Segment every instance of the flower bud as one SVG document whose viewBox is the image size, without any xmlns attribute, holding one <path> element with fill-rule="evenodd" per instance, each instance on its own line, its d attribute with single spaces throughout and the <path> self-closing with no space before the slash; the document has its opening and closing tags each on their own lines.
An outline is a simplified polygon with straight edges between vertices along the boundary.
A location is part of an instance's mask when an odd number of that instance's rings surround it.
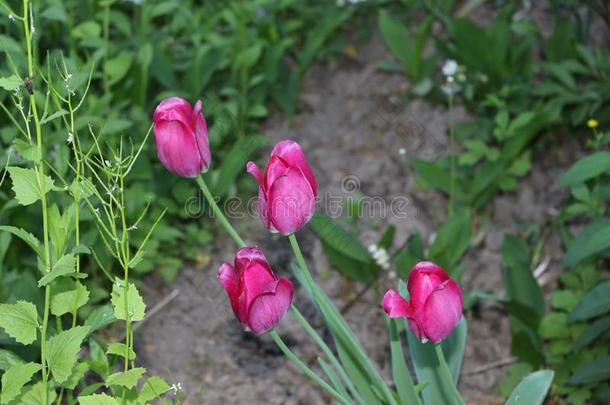
<svg viewBox="0 0 610 405">
<path fill-rule="evenodd" d="M 244 247 L 237 252 L 235 257 L 234 266 L 224 262 L 219 269 L 217 277 L 228 295 L 233 311 L 243 328 L 257 334 L 262 334 L 276 327 L 288 310 L 292 302 L 293 294 L 293 287 L 291 281 L 285 278 L 278 278 L 273 272 L 262 252 L 257 247 Z"/>
<path fill-rule="evenodd" d="M 406 317 L 408 321 L 411 331 L 423 344 L 429 340 L 436 344 L 448 337 L 462 317 L 463 301 L 461 290 L 457 283 L 449 277 L 441 267 L 431 262 L 420 262 L 412 268 L 407 285 L 410 296 L 410 302 L 408 302 L 394 289 L 388 290 L 383 298 L 382 305 L 384 310 L 390 318 Z"/>
<path fill-rule="evenodd" d="M 201 99 L 196 103 L 194 109 L 186 100 L 176 97 L 172 97 L 162 101 L 156 108 L 153 116 L 154 132 L 158 158 L 165 167 L 170 171 L 181 177 L 194 177 L 208 170 L 211 160 L 207 128 L 205 120 L 201 111 L 202 107 Z"/>
<path fill-rule="evenodd" d="M 259 213 L 266 227 L 273 232 L 278 232 L 284 235 L 289 235 L 301 229 L 311 218 L 315 211 L 317 188 L 316 180 L 300 146 L 297 142 L 290 140 L 285 140 L 277 143 L 271 153 L 264 175 L 255 163 L 249 162 L 246 169 L 259 182 L 259 196 L 258 207 Z"/>
</svg>

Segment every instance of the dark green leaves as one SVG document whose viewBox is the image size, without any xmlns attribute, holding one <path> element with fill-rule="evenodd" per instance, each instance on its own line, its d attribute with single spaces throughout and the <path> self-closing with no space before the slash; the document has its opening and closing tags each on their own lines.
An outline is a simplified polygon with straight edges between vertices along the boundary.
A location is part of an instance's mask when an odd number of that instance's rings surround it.
<svg viewBox="0 0 610 405">
<path fill-rule="evenodd" d="M 571 187 L 600 175 L 610 170 L 610 152 L 604 151 L 593 153 L 581 159 L 572 166 L 570 168 L 563 176 L 560 183 L 563 186 L 569 186 Z"/>
<path fill-rule="evenodd" d="M 575 321 L 587 320 L 610 311 L 610 280 L 608 280 L 599 284 L 588 293 L 574 310 L 570 314 L 570 320 Z"/>
</svg>

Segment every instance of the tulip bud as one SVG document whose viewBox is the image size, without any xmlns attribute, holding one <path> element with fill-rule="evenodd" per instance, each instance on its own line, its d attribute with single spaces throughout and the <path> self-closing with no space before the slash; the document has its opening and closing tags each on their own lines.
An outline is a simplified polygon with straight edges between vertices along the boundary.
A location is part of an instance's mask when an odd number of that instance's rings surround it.
<svg viewBox="0 0 610 405">
<path fill-rule="evenodd" d="M 233 311 L 243 328 L 257 334 L 265 333 L 276 326 L 287 312 L 292 302 L 293 292 L 292 282 L 285 278 L 278 278 L 273 272 L 262 252 L 257 247 L 243 247 L 236 254 L 233 266 L 224 262 L 219 269 L 217 277 L 228 295 Z"/>
<path fill-rule="evenodd" d="M 448 337 L 462 317 L 463 301 L 461 290 L 457 283 L 449 277 L 441 267 L 431 262 L 420 262 L 412 268 L 407 285 L 410 296 L 410 302 L 408 302 L 394 289 L 388 290 L 383 298 L 382 305 L 384 310 L 390 318 L 406 317 L 408 321 L 411 331 L 423 344 L 429 340 L 436 344 Z"/>
<path fill-rule="evenodd" d="M 182 177 L 194 177 L 208 170 L 211 160 L 207 127 L 201 110 L 203 105 L 200 99 L 193 108 L 186 100 L 176 97 L 172 97 L 162 101 L 155 110 L 153 117 L 155 138 L 158 158 L 168 170 Z"/>
<path fill-rule="evenodd" d="M 284 235 L 289 235 L 301 229 L 311 218 L 315 211 L 317 188 L 316 180 L 301 148 L 297 142 L 290 140 L 285 140 L 278 143 L 272 151 L 264 175 L 255 163 L 248 161 L 247 170 L 259 182 L 259 196 L 258 207 L 259 213 L 266 227 L 273 232 L 278 232 Z"/>
</svg>

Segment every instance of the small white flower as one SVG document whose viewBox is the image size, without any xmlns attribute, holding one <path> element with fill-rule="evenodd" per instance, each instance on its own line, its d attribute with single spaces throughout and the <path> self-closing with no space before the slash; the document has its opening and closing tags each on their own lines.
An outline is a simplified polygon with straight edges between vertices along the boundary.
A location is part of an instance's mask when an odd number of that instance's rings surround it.
<svg viewBox="0 0 610 405">
<path fill-rule="evenodd" d="M 405 155 L 406 153 L 406 149 L 404 148 L 400 148 L 398 151 L 400 155 Z"/>
<path fill-rule="evenodd" d="M 173 390 L 174 394 L 177 394 L 178 391 L 182 391 L 182 386 L 180 382 L 176 383 L 178 384 L 172 384 L 172 386 L 170 388 Z"/>
<path fill-rule="evenodd" d="M 70 131 L 68 134 L 67 142 L 68 144 L 72 144 L 73 140 L 73 135 Z"/>
<path fill-rule="evenodd" d="M 452 77 L 456 74 L 458 69 L 458 65 L 456 61 L 454 60 L 447 60 L 444 64 L 442 68 L 442 72 L 444 76 L 448 77 Z"/>
<path fill-rule="evenodd" d="M 106 166 L 106 167 L 110 168 L 112 166 L 110 161 L 109 160 L 105 160 L 104 162 Z"/>
<path fill-rule="evenodd" d="M 8 17 L 9 21 L 14 22 L 15 20 L 14 16 L 11 14 L 10 13 Z"/>
</svg>

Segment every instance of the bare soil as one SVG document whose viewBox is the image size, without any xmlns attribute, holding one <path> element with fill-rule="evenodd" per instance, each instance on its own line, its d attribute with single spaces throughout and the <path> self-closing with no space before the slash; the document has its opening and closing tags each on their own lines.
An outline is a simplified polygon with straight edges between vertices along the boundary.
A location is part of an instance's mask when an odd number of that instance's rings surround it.
<svg viewBox="0 0 610 405">
<path fill-rule="evenodd" d="M 391 223 L 397 227 L 396 246 L 400 246 L 417 230 L 428 239 L 445 219 L 446 202 L 439 194 L 419 188 L 406 161 L 413 156 L 433 159 L 448 150 L 448 109 L 418 100 L 405 101 L 402 95 L 408 84 L 402 76 L 383 73 L 376 68 L 376 63 L 389 56 L 379 38 L 375 37 L 366 45 L 357 50 L 356 56 L 334 64 L 317 66 L 308 73 L 304 84 L 300 112 L 288 121 L 278 113 L 267 121 L 264 133 L 269 137 L 269 149 L 278 139 L 296 139 L 304 148 L 319 182 L 320 195 L 348 196 L 356 191 L 370 197 L 380 197 L 389 204 L 395 196 L 408 200 L 406 219 L 387 214 L 376 218 L 360 237 L 366 245 L 375 241 L 384 227 Z M 164 285 L 153 279 L 147 280 L 147 302 L 151 308 L 173 290 L 179 290 L 178 296 L 141 326 L 136 337 L 136 346 L 141 363 L 153 372 L 181 384 L 188 404 L 322 404 L 331 402 L 285 359 L 267 336 L 257 337 L 241 331 L 231 312 L 224 293 L 214 275 L 221 261 L 231 261 L 235 248 L 228 237 L 219 236 L 213 246 L 207 246 L 210 263 L 204 268 L 185 268 L 173 285 Z M 478 235 L 464 262 L 465 272 L 461 280 L 464 290 L 479 289 L 503 295 L 500 250 L 504 234 L 517 231 L 527 224 L 544 222 L 554 216 L 566 194 L 555 185 L 572 156 L 552 155 L 536 161 L 533 171 L 520 182 L 518 192 L 500 195 L 477 220 Z M 506 315 L 496 304 L 483 303 L 476 313 L 468 313 L 468 339 L 460 387 L 469 404 L 501 404 L 497 386 L 506 373 L 502 366 L 480 371 L 481 367 L 510 357 L 510 331 Z M 384 376 L 390 381 L 389 345 L 378 295 L 372 288 L 352 306 L 346 316 L 365 348 Z M 317 239 L 305 229 L 298 235 L 315 276 L 340 307 L 350 301 L 363 286 L 349 281 L 330 269 Z M 248 219 L 237 224 L 252 243 L 263 248 L 275 269 L 287 276 L 293 259 L 286 240 L 269 235 L 256 220 Z M 290 315 L 282 321 L 279 331 L 289 344 L 305 361 L 314 364 L 318 352 Z M 552 236 L 545 245 L 542 257 L 550 259 L 547 282 L 551 283 L 561 255 L 559 241 Z M 294 302 L 314 323 L 318 320 L 315 311 L 300 289 Z M 382 276 L 382 290 L 396 283 L 389 271 Z M 456 123 L 466 118 L 465 111 L 458 109 L 452 113 Z"/>
</svg>

